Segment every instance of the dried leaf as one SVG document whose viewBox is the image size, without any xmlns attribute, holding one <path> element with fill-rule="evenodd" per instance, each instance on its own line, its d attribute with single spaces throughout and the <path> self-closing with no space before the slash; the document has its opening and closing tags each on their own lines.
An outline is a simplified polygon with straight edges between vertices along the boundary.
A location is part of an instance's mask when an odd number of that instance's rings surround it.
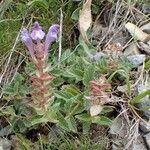
<svg viewBox="0 0 150 150">
<path fill-rule="evenodd" d="M 80 33 L 82 37 L 85 42 L 89 43 L 89 41 L 86 33 L 89 28 L 90 27 L 92 22 L 91 7 L 92 0 L 87 0 L 84 4 L 82 10 L 80 11 L 79 22 L 79 27 Z"/>
</svg>

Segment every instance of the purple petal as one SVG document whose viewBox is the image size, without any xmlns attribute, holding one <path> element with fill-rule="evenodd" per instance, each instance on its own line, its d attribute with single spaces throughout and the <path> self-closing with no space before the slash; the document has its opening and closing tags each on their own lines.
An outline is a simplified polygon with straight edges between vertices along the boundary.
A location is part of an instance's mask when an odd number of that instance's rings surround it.
<svg viewBox="0 0 150 150">
<path fill-rule="evenodd" d="M 42 28 L 37 21 L 36 23 L 35 21 L 33 28 L 32 27 L 31 38 L 34 40 L 42 40 L 44 38 L 45 34 L 42 29 Z"/>
<path fill-rule="evenodd" d="M 59 25 L 57 24 L 53 24 L 55 25 L 52 25 L 49 29 L 48 33 L 46 37 L 45 44 L 45 55 L 47 55 L 49 46 L 50 46 L 52 42 L 56 41 L 59 30 Z"/>
<path fill-rule="evenodd" d="M 25 44 L 29 51 L 32 58 L 35 59 L 34 53 L 34 49 L 33 46 L 34 48 L 32 40 L 26 28 L 23 28 L 22 32 L 21 33 L 21 41 Z"/>
</svg>

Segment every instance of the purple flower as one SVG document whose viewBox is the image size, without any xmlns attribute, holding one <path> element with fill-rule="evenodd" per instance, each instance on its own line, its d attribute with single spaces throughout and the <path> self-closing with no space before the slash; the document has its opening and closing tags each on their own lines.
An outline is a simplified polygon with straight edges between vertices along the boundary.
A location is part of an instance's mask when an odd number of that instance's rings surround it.
<svg viewBox="0 0 150 150">
<path fill-rule="evenodd" d="M 49 46 L 50 46 L 52 42 L 54 42 L 57 38 L 57 37 L 59 30 L 59 25 L 57 24 L 53 24 L 55 25 L 52 25 L 49 29 L 48 33 L 46 37 L 45 44 L 45 55 L 47 55 Z"/>
<path fill-rule="evenodd" d="M 33 27 L 32 30 L 31 35 L 28 33 L 27 29 L 24 28 L 21 33 L 21 38 L 22 42 L 24 42 L 28 49 L 32 58 L 35 59 L 38 57 L 36 56 L 37 54 L 39 58 L 39 51 L 41 56 L 42 56 L 43 54 L 45 59 L 48 53 L 48 49 L 49 47 L 52 43 L 53 42 L 57 39 L 57 35 L 59 31 L 59 25 L 55 24 L 50 27 L 47 35 L 45 40 L 45 44 L 40 42 L 40 40 L 42 40 L 44 38 L 45 34 L 42 29 L 42 28 L 39 24 L 38 22 L 35 22 Z M 36 44 L 34 44 L 32 40 L 35 40 L 36 42 Z M 38 55 L 37 53 L 38 51 Z M 42 45 L 44 46 L 41 46 Z M 41 48 L 42 47 L 44 48 Z"/>
<path fill-rule="evenodd" d="M 45 34 L 42 29 L 42 28 L 37 21 L 36 23 L 35 21 L 33 28 L 32 27 L 31 37 L 32 39 L 38 41 L 38 40 L 42 40 L 44 38 Z"/>
<path fill-rule="evenodd" d="M 34 48 L 32 40 L 27 30 L 28 29 L 23 28 L 22 32 L 21 33 L 21 38 L 22 42 L 24 42 L 28 49 L 32 58 L 35 59 L 34 53 L 34 49 L 33 46 Z"/>
</svg>

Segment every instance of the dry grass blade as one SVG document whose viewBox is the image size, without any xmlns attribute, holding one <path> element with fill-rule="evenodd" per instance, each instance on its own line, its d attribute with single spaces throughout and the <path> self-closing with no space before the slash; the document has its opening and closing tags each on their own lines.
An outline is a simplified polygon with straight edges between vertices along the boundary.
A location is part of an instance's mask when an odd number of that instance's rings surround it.
<svg viewBox="0 0 150 150">
<path fill-rule="evenodd" d="M 87 31 L 90 27 L 92 22 L 91 7 L 92 0 L 87 0 L 83 6 L 83 7 L 80 13 L 79 20 L 79 27 L 80 33 L 82 37 L 85 42 L 89 43 L 89 41 L 86 33 Z"/>
</svg>

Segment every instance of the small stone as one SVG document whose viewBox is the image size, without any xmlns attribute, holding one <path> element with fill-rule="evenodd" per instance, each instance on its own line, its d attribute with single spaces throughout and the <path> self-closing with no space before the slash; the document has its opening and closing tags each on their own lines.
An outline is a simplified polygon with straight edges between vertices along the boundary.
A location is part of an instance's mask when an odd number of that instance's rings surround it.
<svg viewBox="0 0 150 150">
<path fill-rule="evenodd" d="M 150 14 L 150 5 L 147 4 L 143 4 L 142 9 L 143 13 L 146 14 Z"/>
<path fill-rule="evenodd" d="M 150 22 L 148 22 L 148 23 L 142 26 L 141 27 L 142 30 L 147 33 L 150 34 Z"/>
<path fill-rule="evenodd" d="M 127 123 L 126 125 L 125 120 L 123 117 L 120 117 L 115 119 L 110 127 L 109 133 L 112 135 L 115 135 L 120 137 L 124 137 L 125 136 L 127 131 L 126 129 L 127 125 L 126 127 Z"/>
<path fill-rule="evenodd" d="M 136 55 L 140 54 L 140 52 L 136 44 L 137 43 L 134 43 L 130 45 L 124 50 L 124 55 L 127 56 L 132 55 Z"/>
<path fill-rule="evenodd" d="M 91 60 L 96 61 L 100 60 L 102 57 L 106 57 L 107 55 L 101 52 L 98 52 L 94 55 L 92 55 L 90 56 Z"/>
<path fill-rule="evenodd" d="M 117 140 L 115 141 L 113 141 L 112 148 L 112 150 L 121 150 L 125 147 L 124 146 L 121 142 L 122 141 Z"/>
<path fill-rule="evenodd" d="M 138 106 L 141 110 L 142 109 L 146 108 L 144 109 L 146 110 L 143 110 L 143 114 L 146 118 L 148 121 L 150 118 L 150 108 L 148 109 L 146 109 L 148 106 L 149 108 L 150 106 L 150 99 L 148 94 L 147 96 L 145 96 L 139 104 Z M 138 93 L 140 94 L 146 91 L 150 88 L 148 85 L 140 84 L 137 86 Z"/>
<path fill-rule="evenodd" d="M 150 55 L 150 46 L 149 45 L 142 42 L 139 42 L 139 45 L 140 49 L 149 55 Z"/>
<path fill-rule="evenodd" d="M 118 86 L 117 89 L 119 92 L 125 93 L 127 90 L 127 85 L 122 85 L 124 86 Z"/>
<path fill-rule="evenodd" d="M 149 133 L 145 135 L 144 134 L 144 139 L 146 144 L 149 149 L 150 149 L 150 133 Z"/>
<path fill-rule="evenodd" d="M 140 123 L 140 127 L 139 125 L 141 131 L 144 133 L 146 133 L 150 132 L 150 125 L 145 123 L 146 122 L 141 121 Z"/>
<path fill-rule="evenodd" d="M 12 131 L 10 127 L 11 126 L 7 126 L 3 128 L 0 130 L 0 137 L 8 136 Z"/>
<path fill-rule="evenodd" d="M 10 150 L 11 148 L 11 142 L 9 140 L 2 138 L 0 138 L 0 150 Z"/>
<path fill-rule="evenodd" d="M 128 56 L 127 59 L 135 66 L 133 67 L 137 67 L 141 65 L 141 63 L 142 65 L 145 60 L 145 55 L 143 54 L 139 54 L 141 55 L 136 55 Z"/>
<path fill-rule="evenodd" d="M 150 41 L 147 42 L 148 46 L 150 46 Z"/>
<path fill-rule="evenodd" d="M 137 139 L 133 142 L 133 146 L 131 150 L 147 150 L 143 139 L 141 135 L 139 135 Z"/>
</svg>

